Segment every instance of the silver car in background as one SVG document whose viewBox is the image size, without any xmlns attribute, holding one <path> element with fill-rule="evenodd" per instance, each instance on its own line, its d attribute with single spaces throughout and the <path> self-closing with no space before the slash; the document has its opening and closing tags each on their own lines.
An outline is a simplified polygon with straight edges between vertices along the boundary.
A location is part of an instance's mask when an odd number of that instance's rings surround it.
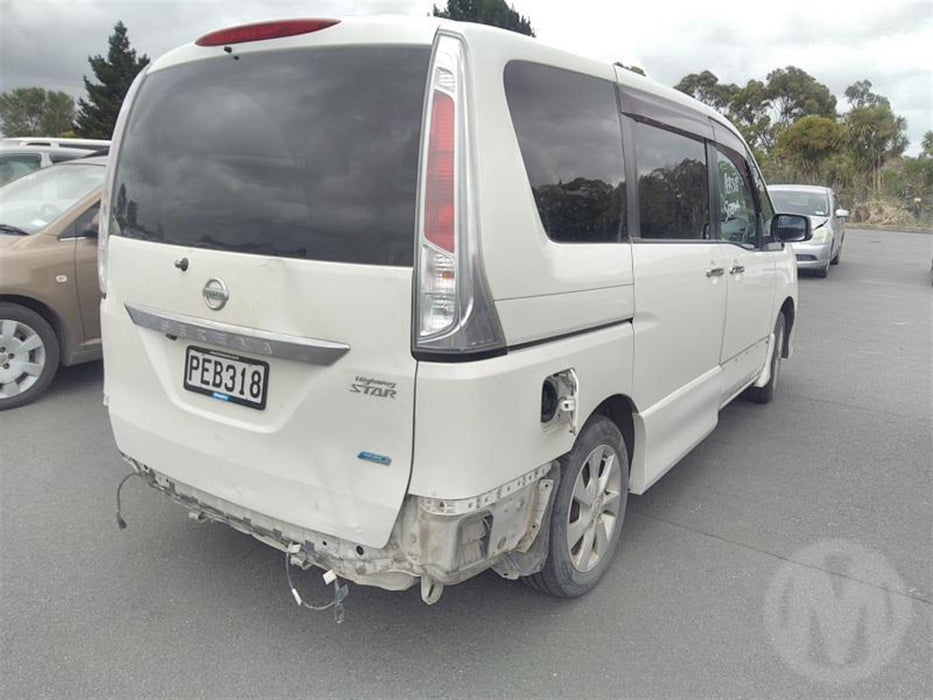
<svg viewBox="0 0 933 700">
<path fill-rule="evenodd" d="M 806 215 L 810 217 L 813 234 L 812 240 L 791 244 L 796 257 L 798 270 L 811 270 L 819 277 L 826 277 L 830 266 L 838 264 L 840 260 L 845 236 L 845 220 L 849 214 L 847 210 L 839 208 L 835 194 L 832 189 L 820 186 L 802 185 L 775 185 L 767 187 L 776 211 Z"/>
</svg>

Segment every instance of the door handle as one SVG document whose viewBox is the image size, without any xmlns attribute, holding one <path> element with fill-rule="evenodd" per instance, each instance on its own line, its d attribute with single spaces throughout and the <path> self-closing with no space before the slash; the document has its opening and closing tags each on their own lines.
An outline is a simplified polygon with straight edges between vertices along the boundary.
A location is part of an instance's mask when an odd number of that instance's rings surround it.
<svg viewBox="0 0 933 700">
<path fill-rule="evenodd" d="M 711 268 L 706 270 L 706 276 L 709 278 L 716 277 L 720 277 L 724 275 L 724 269 L 721 267 L 717 267 L 715 268 Z"/>
<path fill-rule="evenodd" d="M 741 273 L 745 271 L 745 267 L 741 265 L 733 265 L 731 269 L 730 270 L 730 274 L 734 274 L 733 275 Z"/>
</svg>

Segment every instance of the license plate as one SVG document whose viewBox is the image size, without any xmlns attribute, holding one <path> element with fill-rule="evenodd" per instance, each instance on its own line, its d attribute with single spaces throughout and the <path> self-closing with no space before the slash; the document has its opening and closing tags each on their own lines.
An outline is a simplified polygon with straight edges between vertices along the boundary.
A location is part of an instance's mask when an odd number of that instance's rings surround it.
<svg viewBox="0 0 933 700">
<path fill-rule="evenodd" d="M 184 379 L 184 389 L 224 401 L 263 410 L 266 404 L 269 369 L 268 363 L 192 346 L 187 346 Z"/>
</svg>

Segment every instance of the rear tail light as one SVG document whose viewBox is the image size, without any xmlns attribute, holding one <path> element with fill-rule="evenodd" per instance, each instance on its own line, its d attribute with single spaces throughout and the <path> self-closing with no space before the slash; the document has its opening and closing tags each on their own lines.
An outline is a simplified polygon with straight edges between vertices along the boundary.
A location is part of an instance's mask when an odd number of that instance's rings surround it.
<svg viewBox="0 0 933 700">
<path fill-rule="evenodd" d="M 194 41 L 197 46 L 220 46 L 279 38 L 315 32 L 338 24 L 340 20 L 332 19 L 294 19 L 250 24 L 219 30 L 207 34 Z"/>
<path fill-rule="evenodd" d="M 102 192 L 99 216 L 98 247 L 98 256 L 97 260 L 99 288 L 102 296 L 107 297 L 107 271 L 108 247 L 111 222 L 113 192 L 118 162 L 118 158 L 124 132 L 133 101 L 148 69 L 145 68 L 138 73 L 124 97 L 112 135 L 106 172 L 104 188 Z"/>
<path fill-rule="evenodd" d="M 504 351 L 504 337 L 488 291 L 481 264 L 477 223 L 472 199 L 471 164 L 466 84 L 466 56 L 461 40 L 440 32 L 435 43 L 429 76 L 427 110 L 424 121 L 428 130 L 422 148 L 418 217 L 418 242 L 413 349 L 415 356 L 424 359 L 444 359 L 454 356 Z"/>
</svg>

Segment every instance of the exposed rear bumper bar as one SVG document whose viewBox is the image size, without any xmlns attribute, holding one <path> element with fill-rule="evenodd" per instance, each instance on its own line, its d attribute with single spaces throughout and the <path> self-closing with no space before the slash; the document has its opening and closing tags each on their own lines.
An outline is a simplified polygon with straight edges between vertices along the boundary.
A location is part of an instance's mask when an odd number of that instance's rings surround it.
<svg viewBox="0 0 933 700">
<path fill-rule="evenodd" d="M 350 346 L 342 343 L 269 332 L 157 310 L 139 305 L 125 304 L 126 311 L 135 325 L 171 336 L 258 355 L 324 366 L 331 365 L 350 350 Z"/>
<path fill-rule="evenodd" d="M 422 578 L 443 585 L 459 583 L 490 567 L 508 579 L 539 571 L 546 555 L 546 537 L 537 537 L 546 527 L 548 511 L 557 476 L 557 463 L 548 463 L 490 492 L 462 501 L 448 501 L 412 496 L 406 498 L 387 544 L 381 548 L 366 548 L 353 542 L 305 529 L 241 507 L 171 479 L 124 454 L 124 459 L 155 488 L 186 508 L 195 520 L 221 522 L 280 550 L 293 552 L 292 562 L 304 568 L 316 566 L 326 570 L 331 569 L 340 577 L 362 585 L 371 585 L 390 590 L 405 590 Z"/>
</svg>

